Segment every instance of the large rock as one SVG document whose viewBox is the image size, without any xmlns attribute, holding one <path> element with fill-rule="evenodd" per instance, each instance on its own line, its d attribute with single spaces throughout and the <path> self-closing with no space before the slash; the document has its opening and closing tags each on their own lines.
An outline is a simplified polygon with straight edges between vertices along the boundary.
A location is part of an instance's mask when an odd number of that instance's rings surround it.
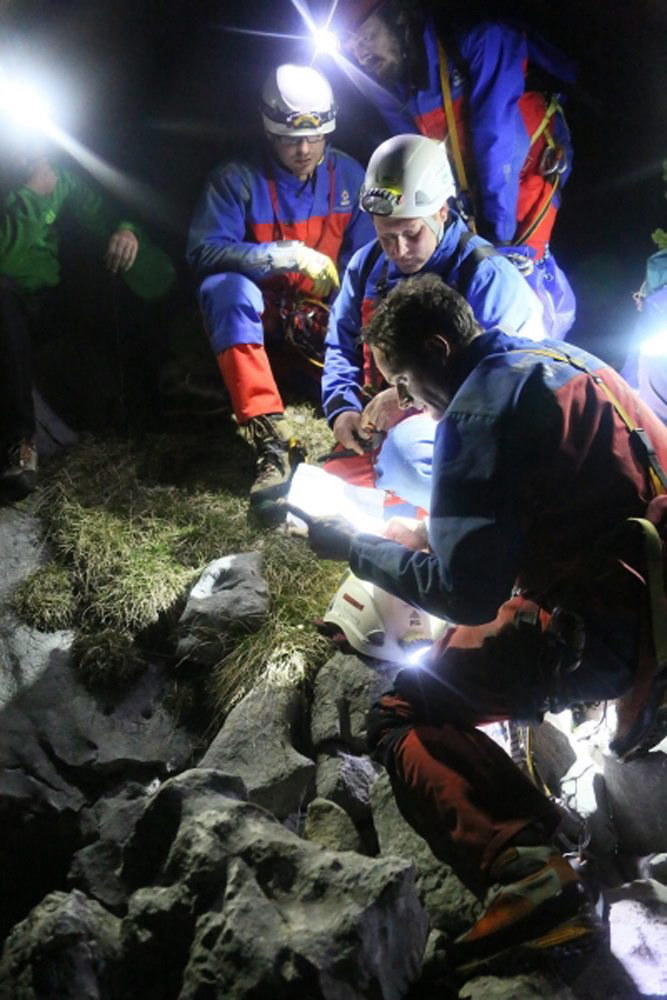
<svg viewBox="0 0 667 1000">
<path fill-rule="evenodd" d="M 192 589 L 178 624 L 178 641 L 176 653 L 179 659 L 188 659 L 213 667 L 223 656 L 228 644 L 229 629 L 251 632 L 258 629 L 268 614 L 270 599 L 267 585 L 262 576 L 262 559 L 259 551 L 225 556 L 210 563 Z"/>
<path fill-rule="evenodd" d="M 239 781 L 214 771 L 197 769 L 167 781 L 151 800 L 128 845 L 123 877 L 136 888 L 123 923 L 125 998 L 194 1000 L 199 997 L 219 998 L 276 996 L 284 1000 L 340 1000 L 401 1000 L 418 975 L 427 932 L 427 918 L 416 896 L 412 865 L 396 858 L 370 859 L 349 852 L 335 853 L 298 838 L 262 809 L 245 801 Z M 166 967 L 170 974 L 160 979 L 163 992 L 156 992 L 155 970 Z M 189 946 L 189 958 L 181 971 L 173 967 L 175 954 L 183 957 Z"/>
<path fill-rule="evenodd" d="M 385 772 L 374 784 L 371 793 L 371 801 L 374 824 L 382 856 L 391 855 L 412 860 L 417 872 L 417 890 L 434 927 L 454 936 L 468 929 L 474 922 L 481 908 L 477 899 L 454 874 L 451 868 L 437 859 L 426 842 L 404 820 L 397 807 L 389 779 Z"/>
<path fill-rule="evenodd" d="M 85 803 L 122 779 L 146 781 L 175 773 L 191 763 L 192 741 L 162 706 L 164 679 L 159 669 L 151 667 L 120 703 L 102 706 L 74 678 L 70 666 L 71 633 L 45 634 L 17 622 L 9 604 L 12 588 L 43 561 L 44 551 L 39 531 L 28 504 L 24 510 L 10 509 L 0 510 L 0 557 L 3 561 L 0 589 L 0 819 L 3 835 L 0 853 L 0 936 L 52 888 L 64 885 L 72 853 L 83 844 L 78 820 Z"/>
<path fill-rule="evenodd" d="M 304 838 L 327 848 L 338 851 L 346 850 L 361 851 L 361 840 L 353 823 L 348 814 L 336 803 L 323 798 L 314 798 L 308 807 L 303 834 Z"/>
<path fill-rule="evenodd" d="M 231 711 L 222 728 L 199 763 L 201 768 L 212 768 L 238 777 L 244 782 L 251 800 L 269 810 L 281 819 L 304 808 L 312 794 L 316 767 L 314 762 L 293 747 L 294 733 L 300 728 L 305 706 L 302 694 L 292 686 L 279 687 L 275 683 L 265 680 L 258 685 Z"/>
<path fill-rule="evenodd" d="M 623 763 L 610 755 L 604 755 L 604 774 L 610 810 L 613 817 L 619 847 L 624 853 L 643 856 L 664 850 L 667 843 L 667 754 L 659 751 L 654 751 L 642 757 Z"/>
<path fill-rule="evenodd" d="M 52 892 L 13 930 L 6 943 L 0 967 L 0 1000 L 114 1000 L 118 995 L 115 986 L 120 949 L 118 920 L 80 892 Z"/>
<path fill-rule="evenodd" d="M 399 666 L 378 661 L 368 664 L 354 655 L 348 655 L 338 652 L 318 671 L 314 688 L 311 725 L 312 740 L 316 749 L 328 742 L 343 744 L 356 753 L 363 753 L 366 749 L 366 715 L 373 701 L 390 688 Z"/>
<path fill-rule="evenodd" d="M 352 754 L 341 748 L 331 747 L 330 752 L 318 754 L 317 761 L 316 789 L 319 797 L 333 801 L 347 812 L 355 823 L 366 823 L 371 816 L 370 791 L 381 769 L 380 765 L 374 763 L 368 756 Z"/>
</svg>

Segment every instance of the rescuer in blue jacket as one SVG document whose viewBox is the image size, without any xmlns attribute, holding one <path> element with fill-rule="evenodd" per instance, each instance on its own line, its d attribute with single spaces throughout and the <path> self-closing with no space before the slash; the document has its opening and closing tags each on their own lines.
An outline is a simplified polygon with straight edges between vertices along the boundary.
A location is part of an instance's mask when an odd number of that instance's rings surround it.
<svg viewBox="0 0 667 1000">
<path fill-rule="evenodd" d="M 299 450 L 284 414 L 284 405 L 278 385 L 290 385 L 304 397 L 317 395 L 329 301 L 339 288 L 339 275 L 356 249 L 372 238 L 372 225 L 357 204 L 364 171 L 355 160 L 325 143 L 336 126 L 334 98 L 326 78 L 308 66 L 281 65 L 269 75 L 262 92 L 262 119 L 267 141 L 261 156 L 255 160 L 227 163 L 214 170 L 193 216 L 187 254 L 199 282 L 199 298 L 205 326 L 237 419 L 257 453 L 257 474 L 249 498 L 256 507 L 286 491 Z"/>
<path fill-rule="evenodd" d="M 369 354 L 360 344 L 360 332 L 378 301 L 403 277 L 417 273 L 436 273 L 465 296 L 483 328 L 500 326 L 508 332 L 539 340 L 544 337 L 541 305 L 517 268 L 479 236 L 473 235 L 447 201 L 455 193 L 452 175 L 443 145 L 423 136 L 403 135 L 388 140 L 375 151 L 369 163 L 362 193 L 362 205 L 373 220 L 378 240 L 357 252 L 349 265 L 329 323 L 322 386 L 323 409 L 339 445 L 347 451 L 348 457 L 330 462 L 326 469 L 354 482 L 390 490 L 412 505 L 428 509 L 434 425 L 429 418 L 419 414 L 406 419 L 399 407 L 395 389 L 385 389 L 367 401 L 382 385 Z M 376 431 L 387 435 L 379 454 L 366 451 Z M 349 457 L 349 451 L 359 454 L 359 460 Z"/>
<path fill-rule="evenodd" d="M 667 718 L 667 634 L 664 627 L 667 515 L 667 429 L 613 369 L 580 349 L 548 341 L 539 344 L 480 329 L 465 301 L 433 274 L 398 283 L 363 331 L 378 368 L 401 392 L 404 405 L 424 409 L 437 423 L 429 526 L 418 531 L 390 522 L 386 537 L 361 533 L 341 518 L 312 518 L 309 524 L 309 544 L 321 557 L 347 561 L 354 575 L 452 623 L 421 665 L 401 669 L 391 690 L 373 707 L 367 724 L 370 750 L 387 766 L 401 811 L 432 848 L 485 902 L 480 919 L 452 945 L 451 960 L 461 973 L 474 974 L 480 965 L 519 948 L 526 957 L 580 947 L 592 938 L 594 922 L 580 876 L 549 842 L 561 816 L 558 809 L 478 725 L 498 719 L 540 720 L 546 710 L 558 712 L 572 703 L 616 699 L 617 731 L 609 746 L 623 759 L 648 750 L 664 737 Z"/>
<path fill-rule="evenodd" d="M 341 26 L 348 29 L 347 51 L 364 70 L 383 85 L 367 91 L 393 134 L 414 131 L 442 141 L 449 136 L 448 148 L 455 161 L 457 186 L 473 196 L 479 231 L 495 244 L 529 244 L 539 260 L 543 257 L 558 209 L 561 188 L 570 172 L 572 156 L 569 134 L 556 94 L 553 99 L 544 92 L 556 85 L 573 86 L 576 71 L 571 60 L 540 36 L 509 23 L 489 21 L 454 29 L 446 39 L 430 19 L 395 0 L 340 0 L 335 13 Z M 467 182 L 459 174 L 453 132 L 460 150 Z M 451 104 L 449 109 L 446 90 L 450 90 Z"/>
<path fill-rule="evenodd" d="M 507 22 L 437 24 L 422 12 L 422 5 L 393 0 L 339 0 L 335 19 L 346 42 L 345 51 L 378 85 L 363 89 L 382 115 L 391 134 L 414 132 L 445 142 L 454 168 L 460 203 L 471 225 L 495 245 L 525 258 L 525 268 L 534 268 L 530 280 L 548 300 L 547 335 L 560 340 L 572 326 L 576 307 L 574 294 L 567 278 L 548 247 L 560 203 L 561 193 L 572 167 L 571 140 L 560 102 L 560 91 L 573 87 L 575 72 L 573 61 L 535 32 Z"/>
</svg>

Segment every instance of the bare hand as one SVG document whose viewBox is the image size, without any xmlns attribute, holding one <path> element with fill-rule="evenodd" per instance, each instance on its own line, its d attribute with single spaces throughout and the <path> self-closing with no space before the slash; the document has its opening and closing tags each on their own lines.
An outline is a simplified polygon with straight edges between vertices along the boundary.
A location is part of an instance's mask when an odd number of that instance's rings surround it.
<svg viewBox="0 0 667 1000">
<path fill-rule="evenodd" d="M 392 386 L 378 393 L 367 405 L 361 414 L 360 431 L 369 435 L 374 431 L 386 432 L 406 416 L 405 412 L 401 409 L 396 388 Z"/>
<path fill-rule="evenodd" d="M 58 176 L 45 158 L 40 158 L 31 164 L 30 169 L 30 173 L 23 184 L 39 195 L 45 197 L 51 195 L 54 191 L 58 182 Z"/>
<path fill-rule="evenodd" d="M 343 412 L 336 417 L 332 428 L 335 439 L 344 447 L 361 455 L 365 454 L 366 449 L 364 445 L 366 441 L 370 442 L 371 434 L 362 430 L 361 425 L 362 414 L 354 409 Z"/>
<path fill-rule="evenodd" d="M 417 550 L 428 549 L 429 545 L 427 522 L 397 517 L 389 520 L 385 527 L 384 533 L 385 537 L 409 548 Z"/>
<path fill-rule="evenodd" d="M 122 228 L 116 231 L 110 238 L 105 257 L 106 268 L 115 274 L 120 270 L 125 271 L 129 270 L 135 262 L 139 246 L 139 242 L 136 236 L 131 230 Z"/>
</svg>

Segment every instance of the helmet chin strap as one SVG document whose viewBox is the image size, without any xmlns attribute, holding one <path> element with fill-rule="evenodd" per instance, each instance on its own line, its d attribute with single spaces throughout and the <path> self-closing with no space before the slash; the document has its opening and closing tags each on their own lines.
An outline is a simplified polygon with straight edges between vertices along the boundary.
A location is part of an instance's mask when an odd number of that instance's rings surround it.
<svg viewBox="0 0 667 1000">
<path fill-rule="evenodd" d="M 423 220 L 428 227 L 434 234 L 436 239 L 436 243 L 439 244 L 443 235 L 447 216 L 443 219 L 438 213 L 431 216 L 425 216 Z"/>
</svg>

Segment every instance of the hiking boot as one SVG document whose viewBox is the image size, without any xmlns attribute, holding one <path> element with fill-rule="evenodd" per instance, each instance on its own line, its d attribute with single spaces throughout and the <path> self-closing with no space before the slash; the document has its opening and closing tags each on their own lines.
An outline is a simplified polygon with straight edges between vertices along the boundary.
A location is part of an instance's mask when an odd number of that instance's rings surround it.
<svg viewBox="0 0 667 1000">
<path fill-rule="evenodd" d="M 296 465 L 305 459 L 305 451 L 296 438 L 288 421 L 280 415 L 260 415 L 252 419 L 242 427 L 244 434 L 256 450 L 256 474 L 254 482 L 250 489 L 250 505 L 256 510 L 268 506 L 288 492 L 291 479 Z"/>
<path fill-rule="evenodd" d="M 454 942 L 452 960 L 458 972 L 466 973 L 490 962 L 518 954 L 535 956 L 542 954 L 551 956 L 576 953 L 593 945 L 595 926 L 592 908 L 583 881 L 563 857 L 548 846 L 511 847 L 502 852 L 491 868 L 490 877 L 494 881 L 484 901 L 484 911 L 474 926 Z"/>
<path fill-rule="evenodd" d="M 32 440 L 23 439 L 8 449 L 4 466 L 0 472 L 0 492 L 11 499 L 17 500 L 26 496 L 36 488 L 38 459 L 36 446 Z"/>
<path fill-rule="evenodd" d="M 667 736 L 667 666 L 660 670 L 654 662 L 651 669 L 641 669 L 632 689 L 619 699 L 616 706 L 617 718 L 616 732 L 610 741 L 609 748 L 620 759 L 626 761 L 634 757 L 647 753 Z"/>
</svg>

